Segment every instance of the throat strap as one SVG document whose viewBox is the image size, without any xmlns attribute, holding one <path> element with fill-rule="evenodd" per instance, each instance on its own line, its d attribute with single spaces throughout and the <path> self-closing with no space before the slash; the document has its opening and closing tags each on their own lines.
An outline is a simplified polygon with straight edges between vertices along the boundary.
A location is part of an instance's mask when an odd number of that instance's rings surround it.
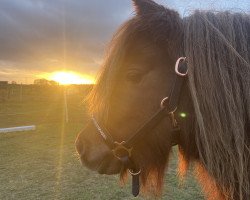
<svg viewBox="0 0 250 200">
<path fill-rule="evenodd" d="M 137 175 L 132 175 L 132 193 L 134 197 L 138 196 L 140 191 L 140 179 L 139 174 L 135 174 Z"/>
</svg>

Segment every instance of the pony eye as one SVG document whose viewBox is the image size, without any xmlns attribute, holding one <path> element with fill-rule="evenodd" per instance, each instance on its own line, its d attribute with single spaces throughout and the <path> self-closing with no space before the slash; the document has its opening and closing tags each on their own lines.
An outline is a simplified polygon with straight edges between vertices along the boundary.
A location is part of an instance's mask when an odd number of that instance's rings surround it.
<svg viewBox="0 0 250 200">
<path fill-rule="evenodd" d="M 126 80 L 133 83 L 139 83 L 140 82 L 142 78 L 142 74 L 137 72 L 129 72 L 126 76 Z"/>
</svg>

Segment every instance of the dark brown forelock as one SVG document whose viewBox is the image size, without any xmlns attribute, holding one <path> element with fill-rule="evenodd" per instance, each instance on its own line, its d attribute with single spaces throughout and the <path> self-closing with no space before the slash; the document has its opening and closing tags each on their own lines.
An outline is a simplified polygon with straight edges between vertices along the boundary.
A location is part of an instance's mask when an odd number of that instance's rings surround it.
<svg viewBox="0 0 250 200">
<path fill-rule="evenodd" d="M 150 44 L 158 46 L 164 56 L 169 58 L 173 58 L 173 61 L 177 57 L 180 50 L 182 46 L 180 42 L 183 34 L 181 21 L 178 15 L 175 11 L 170 10 L 166 10 L 153 13 L 149 14 L 146 16 L 141 16 L 137 15 L 122 25 L 113 37 L 108 47 L 104 61 L 95 86 L 94 87 L 87 99 L 89 103 L 89 107 L 90 113 L 101 113 L 103 115 L 99 117 L 104 119 L 107 118 L 109 108 L 108 107 L 109 99 L 111 95 L 120 71 L 125 57 L 131 48 L 143 40 L 148 42 Z M 169 11 L 170 13 L 166 12 Z"/>
</svg>

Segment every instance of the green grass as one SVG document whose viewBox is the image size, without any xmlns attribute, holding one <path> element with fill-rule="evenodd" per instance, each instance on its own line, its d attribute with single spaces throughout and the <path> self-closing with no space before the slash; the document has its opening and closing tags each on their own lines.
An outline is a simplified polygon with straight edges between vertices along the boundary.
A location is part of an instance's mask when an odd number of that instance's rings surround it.
<svg viewBox="0 0 250 200">
<path fill-rule="evenodd" d="M 0 200 L 17 199 L 21 200 L 34 199 L 120 199 L 144 199 L 143 197 L 133 198 L 130 192 L 130 182 L 124 187 L 119 187 L 119 180 L 118 176 L 112 176 L 100 175 L 87 169 L 82 167 L 75 152 L 74 141 L 77 134 L 84 125 L 86 117 L 84 107 L 81 102 L 87 90 L 80 90 L 82 94 L 78 93 L 68 96 L 69 112 L 69 123 L 64 123 L 63 96 L 62 90 L 57 88 L 49 92 L 42 90 L 38 92 L 34 89 L 30 92 L 30 88 L 26 88 L 26 93 L 24 90 L 23 102 L 16 98 L 15 94 L 7 101 L 0 103 L 0 127 L 6 127 L 35 124 L 38 128 L 34 131 L 8 133 L 0 134 Z M 163 199 L 180 200 L 203 199 L 199 188 L 193 178 L 189 176 L 185 185 L 180 187 L 176 174 L 176 160 L 174 157 L 170 164 L 170 168 L 167 173 Z"/>
</svg>

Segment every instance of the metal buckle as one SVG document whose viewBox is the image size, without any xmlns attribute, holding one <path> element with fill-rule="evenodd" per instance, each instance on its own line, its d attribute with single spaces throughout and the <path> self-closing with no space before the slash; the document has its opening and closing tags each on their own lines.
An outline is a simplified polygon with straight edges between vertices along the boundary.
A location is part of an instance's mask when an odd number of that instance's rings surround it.
<svg viewBox="0 0 250 200">
<path fill-rule="evenodd" d="M 169 112 L 170 119 L 172 123 L 173 128 L 176 128 L 178 125 L 177 121 L 174 114 L 175 110 L 171 112 Z"/>
<path fill-rule="evenodd" d="M 167 106 L 163 104 L 167 103 L 165 102 L 168 101 L 169 97 L 164 97 L 166 98 L 163 98 L 160 104 L 160 105 L 162 109 L 166 107 Z"/>
<path fill-rule="evenodd" d="M 185 73 L 183 73 L 179 72 L 179 65 L 181 61 L 185 62 L 186 58 L 187 57 L 181 57 L 177 59 L 175 66 L 175 71 L 177 75 L 182 76 L 186 76 L 188 73 L 188 68 Z"/>
<path fill-rule="evenodd" d="M 131 157 L 132 153 L 132 149 L 134 148 L 127 148 L 124 146 L 125 142 L 126 141 L 121 141 L 123 142 L 118 143 L 120 142 L 115 142 L 113 143 L 117 146 L 113 149 L 112 148 L 113 155 L 120 160 L 124 160 L 122 159 L 126 157 Z"/>
<path fill-rule="evenodd" d="M 166 106 L 166 104 L 165 106 L 166 103 L 169 99 L 169 97 L 164 97 L 166 98 L 163 98 L 160 104 L 160 105 L 163 110 Z M 169 111 L 169 115 L 171 113 L 174 113 L 177 109 L 177 107 L 176 107 L 171 111 Z"/>
<path fill-rule="evenodd" d="M 170 117 L 171 122 L 173 127 L 176 128 L 178 125 L 177 121 L 174 114 L 177 109 L 177 106 L 176 108 L 169 112 L 168 113 Z M 166 98 L 163 98 L 160 105 L 163 110 L 166 106 L 167 105 L 164 105 L 169 98 L 168 97 L 164 97 Z"/>
</svg>

